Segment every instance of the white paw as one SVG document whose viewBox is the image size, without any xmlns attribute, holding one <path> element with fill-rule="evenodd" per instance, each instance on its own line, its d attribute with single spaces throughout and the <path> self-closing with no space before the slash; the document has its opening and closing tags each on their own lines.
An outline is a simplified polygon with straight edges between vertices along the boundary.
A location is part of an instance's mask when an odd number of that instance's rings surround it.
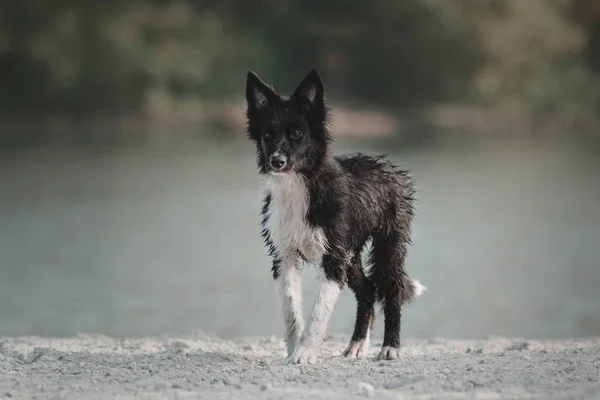
<svg viewBox="0 0 600 400">
<path fill-rule="evenodd" d="M 397 348 L 389 346 L 383 346 L 377 358 L 377 360 L 394 360 L 399 358 L 400 352 L 399 348 Z"/>
<path fill-rule="evenodd" d="M 369 340 L 367 339 L 356 341 L 351 341 L 346 349 L 342 353 L 344 357 L 351 358 L 364 357 L 367 353 L 369 349 Z"/>
<path fill-rule="evenodd" d="M 299 345 L 294 351 L 291 356 L 286 359 L 286 365 L 303 364 L 316 364 L 317 360 L 317 353 L 316 349 L 307 346 Z"/>
</svg>

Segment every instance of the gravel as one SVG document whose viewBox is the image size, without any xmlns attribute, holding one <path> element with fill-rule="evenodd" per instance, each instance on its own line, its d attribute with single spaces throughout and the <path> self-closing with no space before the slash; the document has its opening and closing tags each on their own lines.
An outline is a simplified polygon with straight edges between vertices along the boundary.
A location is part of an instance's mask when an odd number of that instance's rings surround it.
<svg viewBox="0 0 600 400">
<path fill-rule="evenodd" d="M 379 343 L 374 341 L 368 357 L 361 359 L 347 359 L 340 356 L 349 338 L 341 336 L 330 337 L 322 346 L 318 365 L 283 366 L 284 347 L 280 339 L 275 337 L 224 340 L 199 333 L 174 337 L 117 339 L 98 335 L 81 335 L 71 338 L 50 338 L 30 337 L 0 338 L 0 399 L 274 399 L 338 399 L 361 398 L 396 399 L 600 399 L 600 338 L 553 340 L 529 340 L 494 337 L 483 340 L 461 341 L 439 339 L 425 340 L 404 340 L 401 359 L 393 361 L 374 361 Z"/>
</svg>

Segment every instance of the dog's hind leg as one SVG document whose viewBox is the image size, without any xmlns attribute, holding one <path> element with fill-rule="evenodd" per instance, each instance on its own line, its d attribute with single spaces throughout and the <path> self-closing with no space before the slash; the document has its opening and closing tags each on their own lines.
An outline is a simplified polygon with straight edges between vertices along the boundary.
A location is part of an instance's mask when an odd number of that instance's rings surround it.
<svg viewBox="0 0 600 400">
<path fill-rule="evenodd" d="M 375 287 L 369 278 L 364 275 L 360 253 L 357 253 L 348 269 L 347 278 L 349 287 L 354 293 L 357 303 L 357 307 L 356 320 L 353 334 L 350 343 L 343 353 L 345 357 L 353 358 L 365 356 L 368 352 L 370 339 L 370 332 L 373 326 L 374 318 Z"/>
<path fill-rule="evenodd" d="M 406 235 L 400 230 L 394 230 L 381 234 L 377 234 L 373 239 L 373 247 L 371 251 L 372 268 L 370 272 L 370 277 L 376 286 L 377 300 L 383 303 L 384 323 L 384 340 L 378 359 L 389 360 L 399 358 L 402 304 L 405 296 L 404 291 L 409 288 L 410 281 L 406 275 L 404 267 L 408 243 Z"/>
</svg>

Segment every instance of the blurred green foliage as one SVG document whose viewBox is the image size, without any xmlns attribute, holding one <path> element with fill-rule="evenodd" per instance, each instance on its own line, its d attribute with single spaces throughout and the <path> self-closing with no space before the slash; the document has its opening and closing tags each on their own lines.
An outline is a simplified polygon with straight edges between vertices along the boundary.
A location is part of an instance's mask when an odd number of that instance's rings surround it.
<svg viewBox="0 0 600 400">
<path fill-rule="evenodd" d="M 596 0 L 371 0 L 303 0 L 164 0 L 144 1 L 6 0 L 0 6 L 0 110 L 24 115 L 47 114 L 116 114 L 145 112 L 156 93 L 174 99 L 197 99 L 223 101 L 238 98 L 243 92 L 245 72 L 250 68 L 283 90 L 289 90 L 312 67 L 318 68 L 325 78 L 331 96 L 398 111 L 444 102 L 526 106 L 537 112 L 595 113 L 600 107 L 599 72 L 600 15 Z"/>
</svg>

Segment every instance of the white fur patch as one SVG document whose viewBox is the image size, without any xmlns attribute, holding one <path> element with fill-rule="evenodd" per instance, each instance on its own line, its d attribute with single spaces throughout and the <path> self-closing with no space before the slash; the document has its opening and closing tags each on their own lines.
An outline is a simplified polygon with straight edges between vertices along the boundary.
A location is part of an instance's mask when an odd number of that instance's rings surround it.
<svg viewBox="0 0 600 400">
<path fill-rule="evenodd" d="M 326 332 L 329 321 L 341 292 L 341 288 L 338 282 L 323 277 L 319 285 L 319 290 L 308 321 L 306 329 L 301 340 L 302 344 L 318 346 L 324 337 Z"/>
<path fill-rule="evenodd" d="M 427 289 L 425 286 L 420 283 L 420 281 L 413 279 L 411 279 L 411 283 L 414 289 L 414 297 L 417 297 L 423 294 Z"/>
<path fill-rule="evenodd" d="M 293 353 L 292 355 L 285 360 L 284 364 L 290 365 L 295 364 L 317 364 L 317 349 L 313 346 L 311 347 L 300 344 Z"/>
<path fill-rule="evenodd" d="M 302 364 L 315 362 L 316 356 L 316 350 L 320 345 L 324 339 L 331 316 L 333 312 L 341 291 L 340 285 L 336 282 L 323 277 L 319 286 L 319 290 L 305 329 L 300 340 L 299 345 L 294 352 L 288 359 L 288 364 Z"/>
<path fill-rule="evenodd" d="M 381 350 L 378 356 L 377 357 L 378 360 L 394 360 L 399 358 L 400 356 L 400 349 L 389 346 L 382 346 Z"/>
<path fill-rule="evenodd" d="M 285 334 L 284 339 L 287 348 L 288 356 L 292 354 L 298 345 L 303 329 L 303 320 L 301 299 L 302 297 L 302 285 L 300 264 L 298 258 L 289 255 L 283 258 L 279 275 L 275 282 L 277 290 L 282 302 L 285 326 Z"/>
<path fill-rule="evenodd" d="M 271 198 L 269 207 L 266 211 L 266 227 L 276 252 L 282 261 L 281 275 L 277 280 L 278 290 L 282 298 L 286 328 L 286 340 L 288 352 L 287 362 L 291 364 L 315 363 L 316 359 L 316 350 L 324 338 L 330 318 L 341 291 L 339 284 L 327 279 L 322 280 L 316 300 L 311 312 L 306 328 L 302 332 L 301 291 L 300 269 L 297 263 L 296 251 L 300 252 L 307 261 L 314 264 L 320 264 L 323 256 L 327 251 L 327 241 L 322 229 L 309 226 L 306 218 L 310 200 L 307 186 L 303 177 L 295 173 L 269 174 L 264 181 Z"/>
<path fill-rule="evenodd" d="M 327 242 L 322 229 L 309 226 L 306 219 L 309 203 L 309 196 L 307 187 L 303 177 L 295 173 L 286 173 L 284 174 L 269 174 L 265 180 L 265 185 L 271 196 L 270 206 L 267 211 L 268 219 L 266 227 L 269 232 L 272 241 L 277 253 L 281 255 L 287 252 L 300 251 L 306 260 L 315 264 L 320 263 L 323 255 L 327 250 Z"/>
<path fill-rule="evenodd" d="M 348 358 L 353 358 L 362 357 L 366 356 L 369 350 L 370 344 L 370 329 L 368 329 L 365 339 L 356 341 L 351 341 L 347 348 L 343 351 L 342 355 Z"/>
</svg>

